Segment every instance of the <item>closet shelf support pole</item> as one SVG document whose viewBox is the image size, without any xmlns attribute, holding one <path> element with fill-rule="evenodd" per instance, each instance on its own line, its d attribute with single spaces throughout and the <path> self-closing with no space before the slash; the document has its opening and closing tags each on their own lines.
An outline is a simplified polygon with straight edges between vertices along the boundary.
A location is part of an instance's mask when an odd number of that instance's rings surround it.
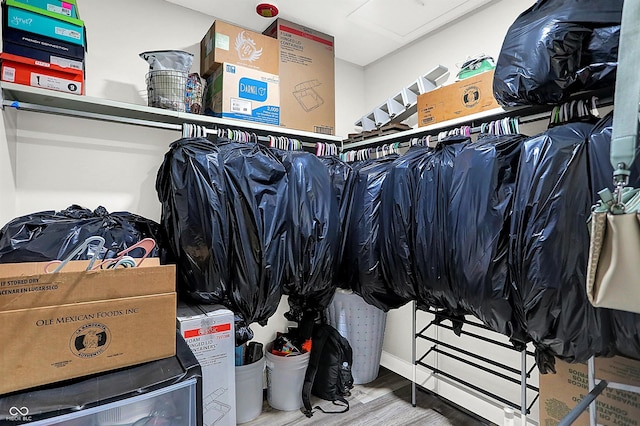
<svg viewBox="0 0 640 426">
<path fill-rule="evenodd" d="M 527 359 L 526 361 L 527 353 L 526 348 L 521 351 L 521 422 L 522 426 L 527 426 L 527 416 L 528 412 L 527 401 Z"/>
<path fill-rule="evenodd" d="M 588 359 L 588 387 L 590 393 L 595 389 L 595 357 L 593 356 Z M 597 408 L 595 398 L 589 406 L 589 410 L 590 426 L 597 426 Z"/>
<path fill-rule="evenodd" d="M 416 372 L 417 368 L 416 363 L 416 342 L 417 338 L 416 331 L 417 309 L 415 300 L 412 303 L 412 406 L 416 408 L 416 384 L 417 376 Z"/>
</svg>

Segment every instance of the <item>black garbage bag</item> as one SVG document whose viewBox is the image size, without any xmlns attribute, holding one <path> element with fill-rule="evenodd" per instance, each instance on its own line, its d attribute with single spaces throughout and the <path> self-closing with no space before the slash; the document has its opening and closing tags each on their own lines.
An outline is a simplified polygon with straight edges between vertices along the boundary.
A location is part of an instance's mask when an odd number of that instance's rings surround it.
<svg viewBox="0 0 640 426">
<path fill-rule="evenodd" d="M 165 156 L 157 176 L 156 189 L 162 208 L 162 225 L 167 233 L 170 247 L 177 264 L 177 288 L 182 297 L 187 297 L 199 303 L 231 305 L 229 297 L 229 269 L 230 223 L 227 210 L 227 195 L 222 167 L 219 158 L 219 146 L 208 140 L 203 138 L 186 138 L 173 142 Z"/>
<path fill-rule="evenodd" d="M 617 62 L 620 31 L 620 25 L 613 26 L 594 28 L 588 45 L 582 59 L 583 67 L 576 72 L 576 79 L 575 90 L 588 89 L 596 89 L 600 87 L 613 87 L 615 83 L 615 76 L 617 68 Z"/>
<path fill-rule="evenodd" d="M 496 64 L 493 86 L 495 99 L 503 106 L 550 104 L 560 104 L 569 94 L 588 87 L 593 87 L 603 78 L 602 85 L 611 84 L 617 61 L 616 49 L 611 49 L 617 34 L 615 27 L 620 25 L 623 0 L 539 0 L 533 6 L 521 14 L 509 28 Z"/>
<path fill-rule="evenodd" d="M 418 294 L 418 286 L 414 272 L 416 225 L 416 193 L 419 179 L 426 160 L 431 154 L 432 148 L 417 146 L 411 149 L 392 163 L 382 186 L 382 198 L 380 208 L 379 232 L 381 267 L 384 279 L 390 290 L 401 301 L 407 302 L 416 299 Z"/>
<path fill-rule="evenodd" d="M 285 168 L 269 149 L 257 144 L 246 144 L 230 143 L 220 145 L 220 160 L 223 165 L 227 195 L 227 205 L 230 227 L 230 244 L 229 249 L 230 263 L 229 295 L 235 312 L 241 315 L 247 324 L 256 322 L 264 326 L 267 321 L 276 311 L 282 295 L 283 282 L 288 255 L 286 236 L 287 231 L 288 181 Z"/>
<path fill-rule="evenodd" d="M 445 309 L 449 316 L 458 316 L 466 313 L 459 304 L 453 289 L 454 285 L 448 261 L 451 257 L 451 245 L 446 231 L 449 227 L 449 196 L 453 180 L 455 158 L 470 140 L 465 137 L 456 136 L 447 139 L 437 146 L 424 160 L 415 195 L 415 206 L 416 214 L 414 271 L 418 287 L 417 301 L 419 305 Z"/>
<path fill-rule="evenodd" d="M 63 211 L 43 211 L 26 215 L 13 219 L 0 230 L 0 263 L 39 262 L 54 260 L 64 260 L 90 236 L 101 236 L 106 240 L 102 253 L 96 253 L 99 259 L 115 257 L 117 253 L 137 243 L 145 238 L 153 238 L 156 242 L 156 247 L 149 256 L 158 257 L 163 254 L 161 248 L 165 245 L 159 224 L 151 220 L 129 212 L 119 212 L 109 213 L 102 205 L 93 211 L 76 205 L 72 205 Z M 89 259 L 94 255 L 96 246 L 91 244 L 73 259 Z M 145 252 L 141 249 L 134 249 L 128 254 L 135 257 L 141 257 Z"/>
<path fill-rule="evenodd" d="M 554 355 L 568 362 L 586 362 L 590 356 L 611 356 L 611 342 L 609 318 L 607 311 L 593 308 L 588 301 L 585 288 L 589 241 L 587 222 L 592 204 L 586 143 L 593 126 L 585 123 L 575 123 L 553 128 L 526 141 L 523 146 L 519 166 L 511 227 L 510 266 L 514 289 L 515 307 L 522 310 L 518 316 L 525 318 L 526 331 L 536 347 L 536 360 L 541 374 L 554 370 Z"/>
<path fill-rule="evenodd" d="M 159 171 L 156 187 L 163 209 L 163 223 L 167 228 L 178 261 L 179 289 L 195 301 L 201 303 L 221 303 L 236 313 L 236 344 L 241 344 L 253 337 L 248 325 L 254 322 L 264 324 L 277 309 L 282 293 L 283 276 L 286 262 L 286 242 L 287 176 L 283 165 L 268 149 L 256 144 L 228 143 L 227 139 L 218 138 L 217 144 L 204 139 L 183 139 L 173 143 Z"/>
<path fill-rule="evenodd" d="M 614 189 L 613 178 L 613 168 L 609 160 L 611 141 L 613 117 L 612 111 L 596 125 L 591 133 L 588 146 L 592 195 L 592 204 L 596 203 L 599 199 L 597 192 L 605 188 Z M 640 360 L 640 314 L 616 310 L 610 310 L 613 339 L 616 352 L 624 356 Z M 634 161 L 630 168 L 629 187 L 640 188 L 640 161 Z M 640 147 L 637 147 L 636 158 L 640 158 Z"/>
<path fill-rule="evenodd" d="M 287 249 L 283 291 L 288 297 L 290 310 L 285 316 L 292 321 L 301 322 L 305 315 L 313 317 L 319 316 L 331 302 L 336 286 L 334 279 L 340 246 L 340 219 L 338 203 L 327 167 L 316 155 L 307 152 L 279 151 L 273 153 L 279 158 L 286 170 L 288 182 L 288 203 L 286 207 L 286 237 Z"/>
<path fill-rule="evenodd" d="M 526 136 L 520 135 L 483 136 L 476 142 L 467 145 L 454 157 L 452 183 L 448 194 L 449 202 L 445 246 L 448 246 L 448 269 L 454 297 L 458 300 L 459 308 L 472 314 L 493 330 L 506 335 L 514 342 L 526 342 L 522 325 L 524 318 L 515 318 L 508 274 L 508 254 L 511 212 L 516 184 L 516 178 L 522 143 Z"/>
<path fill-rule="evenodd" d="M 345 271 L 348 267 L 344 261 L 344 255 L 350 220 L 349 219 L 351 210 L 355 174 L 351 165 L 334 156 L 323 156 L 319 158 L 326 166 L 330 176 L 332 188 L 338 204 L 340 221 L 339 246 L 337 256 L 336 272 L 334 278 L 338 286 L 350 288 L 345 277 L 347 273 Z"/>
<path fill-rule="evenodd" d="M 380 254 L 380 218 L 382 186 L 389 170 L 397 156 L 392 155 L 385 158 L 365 161 L 353 166 L 354 170 L 357 175 L 354 185 L 350 222 L 345 250 L 345 262 L 349 265 L 348 278 L 352 290 L 361 296 L 368 303 L 384 311 L 399 307 L 406 303 L 405 299 L 397 296 L 391 289 L 385 279 L 382 272 Z"/>
</svg>

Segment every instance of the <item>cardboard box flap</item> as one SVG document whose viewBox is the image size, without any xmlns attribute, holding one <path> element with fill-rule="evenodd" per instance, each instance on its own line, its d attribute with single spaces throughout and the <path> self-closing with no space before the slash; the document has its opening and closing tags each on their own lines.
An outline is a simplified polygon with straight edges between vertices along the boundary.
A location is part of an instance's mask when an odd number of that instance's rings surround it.
<svg viewBox="0 0 640 426">
<path fill-rule="evenodd" d="M 147 259 L 140 267 L 134 268 L 86 271 L 78 270 L 78 266 L 88 261 L 69 262 L 63 271 L 56 273 L 43 273 L 45 263 L 0 264 L 0 311 L 11 310 L 103 300 L 140 296 L 151 294 L 175 292 L 175 265 L 155 265 Z"/>
</svg>

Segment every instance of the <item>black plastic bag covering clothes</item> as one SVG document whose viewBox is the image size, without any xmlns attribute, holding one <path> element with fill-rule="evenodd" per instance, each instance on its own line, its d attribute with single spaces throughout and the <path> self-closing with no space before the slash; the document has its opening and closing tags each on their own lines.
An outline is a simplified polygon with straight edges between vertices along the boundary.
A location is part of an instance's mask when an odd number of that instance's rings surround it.
<svg viewBox="0 0 640 426">
<path fill-rule="evenodd" d="M 382 187 L 382 200 L 380 209 L 379 232 L 381 267 L 383 276 L 391 291 L 404 303 L 417 298 L 418 286 L 414 272 L 416 226 L 415 222 L 417 212 L 415 207 L 417 186 L 425 161 L 433 152 L 431 148 L 420 146 L 416 146 L 394 161 L 390 167 Z"/>
<path fill-rule="evenodd" d="M 286 170 L 288 181 L 288 202 L 286 208 L 286 242 L 287 246 L 283 291 L 288 297 L 290 311 L 285 315 L 289 320 L 300 322 L 305 315 L 317 316 L 328 307 L 336 288 L 334 277 L 338 256 L 340 237 L 340 219 L 338 205 L 328 170 L 324 163 L 313 154 L 293 151 L 273 151 L 282 162 Z"/>
<path fill-rule="evenodd" d="M 183 139 L 173 143 L 158 174 L 156 188 L 163 207 L 163 221 L 178 259 L 178 285 L 180 290 L 198 303 L 222 303 L 236 313 L 236 344 L 240 344 L 253 337 L 248 325 L 254 322 L 265 323 L 276 310 L 281 297 L 285 255 L 287 188 L 287 176 L 283 165 L 268 149 L 255 144 L 236 144 L 220 138 L 216 144 L 204 139 Z"/>
<path fill-rule="evenodd" d="M 228 196 L 227 203 L 230 227 L 230 244 L 229 248 L 230 262 L 230 296 L 234 312 L 239 313 L 248 324 L 255 322 L 265 325 L 267 321 L 276 311 L 282 295 L 282 286 L 287 258 L 287 231 L 288 181 L 285 168 L 269 149 L 257 144 L 233 144 L 220 144 L 220 160 L 224 167 L 225 185 Z"/>
<path fill-rule="evenodd" d="M 460 308 L 472 314 L 493 330 L 508 336 L 514 341 L 526 342 L 521 319 L 514 318 L 513 303 L 508 275 L 508 253 L 511 211 L 516 184 L 516 178 L 522 143 L 525 137 L 521 135 L 484 136 L 474 143 L 467 144 L 454 158 L 452 182 L 448 193 L 447 226 L 444 231 L 449 277 L 453 287 L 453 296 L 458 302 Z"/>
<path fill-rule="evenodd" d="M 368 303 L 384 311 L 402 306 L 407 301 L 392 292 L 381 271 L 379 222 L 380 216 L 382 186 L 389 170 L 397 156 L 393 155 L 381 159 L 377 159 L 355 164 L 353 171 L 357 173 L 353 194 L 349 230 L 345 252 L 345 262 L 350 265 L 348 281 L 353 291 L 361 296 Z"/>
<path fill-rule="evenodd" d="M 156 188 L 162 207 L 162 225 L 166 231 L 172 252 L 177 264 L 177 281 L 180 294 L 200 303 L 231 305 L 229 294 L 229 255 L 228 250 L 230 243 L 229 231 L 230 226 L 227 209 L 227 194 L 224 182 L 224 175 L 219 159 L 219 146 L 201 137 L 177 140 L 171 144 L 157 175 Z"/>
<path fill-rule="evenodd" d="M 561 103 L 570 94 L 583 89 L 612 83 L 617 57 L 612 46 L 618 34 L 614 28 L 620 24 L 623 0 L 538 0 L 536 4 L 521 14 L 509 28 L 496 64 L 493 86 L 494 96 L 501 105 L 508 106 Z M 599 31 L 594 35 L 594 29 Z"/>
<path fill-rule="evenodd" d="M 595 204 L 599 199 L 597 192 L 604 188 L 614 189 L 613 180 L 613 168 L 609 160 L 611 142 L 613 115 L 613 111 L 603 118 L 594 128 L 589 138 L 589 157 L 592 194 L 592 203 Z M 615 348 L 618 354 L 640 360 L 640 315 L 617 310 L 610 310 L 612 330 Z M 630 168 L 629 187 L 640 188 L 640 161 L 634 161 Z M 636 158 L 640 158 L 640 147 L 638 147 Z"/>
<path fill-rule="evenodd" d="M 447 233 L 449 218 L 449 194 L 453 180 L 454 160 L 468 142 L 469 138 L 457 136 L 449 138 L 435 148 L 425 159 L 415 195 L 415 208 L 416 214 L 414 271 L 418 287 L 417 301 L 421 305 L 430 306 L 447 310 L 449 315 L 461 315 L 466 312 L 460 307 L 453 290 L 454 285 L 452 281 L 447 260 L 450 256 L 449 237 Z"/>
<path fill-rule="evenodd" d="M 334 194 L 338 203 L 340 221 L 339 246 L 337 256 L 337 269 L 334 278 L 338 285 L 350 288 L 350 286 L 345 284 L 346 268 L 348 268 L 344 261 L 344 255 L 350 220 L 349 219 L 351 210 L 355 174 L 352 166 L 345 162 L 334 156 L 323 156 L 319 158 L 327 168 L 329 173 Z"/>
<path fill-rule="evenodd" d="M 511 227 L 510 264 L 514 288 L 515 307 L 522 310 L 518 315 L 525 320 L 526 331 L 536 347 L 536 359 L 540 372 L 554 371 L 554 355 L 568 362 L 584 362 L 594 355 L 612 355 L 609 319 L 606 311 L 594 309 L 588 301 L 585 288 L 589 238 L 586 222 L 590 212 L 591 200 L 586 141 L 593 126 L 581 122 L 553 128 L 525 142 L 521 152 Z"/>
<path fill-rule="evenodd" d="M 99 258 L 112 258 L 119 252 L 135 244 L 145 238 L 153 238 L 157 244 L 150 256 L 159 257 L 164 241 L 158 223 L 129 212 L 118 212 L 110 213 L 102 206 L 92 211 L 77 205 L 73 205 L 62 211 L 43 211 L 15 218 L 4 226 L 0 231 L 0 263 L 37 262 L 56 260 L 63 260 L 89 237 L 98 236 L 105 238 L 103 253 L 97 253 Z M 87 259 L 93 256 L 96 246 L 91 244 L 74 259 Z M 141 257 L 145 252 L 141 249 L 134 249 L 129 254 L 135 257 Z"/>
</svg>

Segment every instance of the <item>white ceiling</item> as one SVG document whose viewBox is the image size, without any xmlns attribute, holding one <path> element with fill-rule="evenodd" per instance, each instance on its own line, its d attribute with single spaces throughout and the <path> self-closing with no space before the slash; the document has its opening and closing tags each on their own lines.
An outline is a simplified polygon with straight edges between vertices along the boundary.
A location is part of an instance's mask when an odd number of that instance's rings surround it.
<svg viewBox="0 0 640 426">
<path fill-rule="evenodd" d="M 275 0 L 270 3 L 278 7 L 280 17 L 335 36 L 336 57 L 361 66 L 365 66 L 466 14 L 486 4 L 497 0 Z M 255 0 L 165 0 L 261 33 L 272 22 L 274 18 L 263 18 L 255 12 L 256 5 L 265 1 Z"/>
</svg>

